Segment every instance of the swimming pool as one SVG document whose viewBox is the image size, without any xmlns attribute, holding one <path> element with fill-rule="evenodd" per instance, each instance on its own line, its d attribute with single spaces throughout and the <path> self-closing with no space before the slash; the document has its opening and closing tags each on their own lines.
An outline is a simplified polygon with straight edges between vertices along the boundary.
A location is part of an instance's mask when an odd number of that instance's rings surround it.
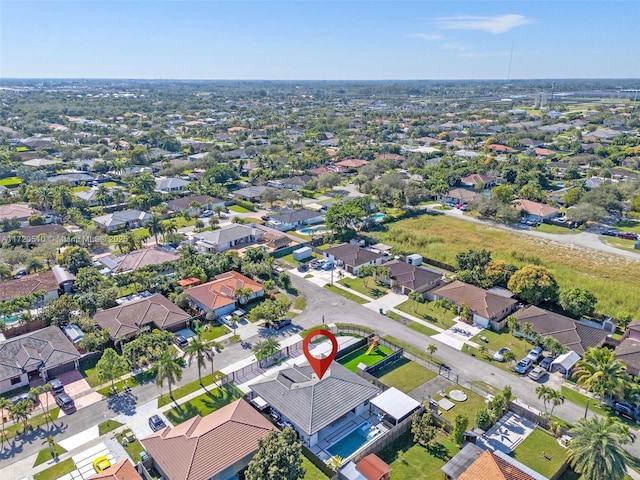
<svg viewBox="0 0 640 480">
<path fill-rule="evenodd" d="M 307 227 L 299 230 L 299 232 L 306 235 L 310 235 L 312 233 L 316 233 L 322 231 L 326 231 L 326 225 L 322 224 L 323 225 L 319 225 L 312 227 Z"/>
<path fill-rule="evenodd" d="M 367 443 L 377 437 L 381 433 L 378 427 L 372 425 L 368 422 L 366 422 L 351 432 L 327 449 L 328 452 L 333 456 L 339 456 L 344 459 L 349 457 Z"/>
<path fill-rule="evenodd" d="M 20 314 L 15 314 L 11 316 L 5 317 L 0 318 L 0 321 L 4 321 L 4 322 L 7 327 L 18 323 L 20 318 L 22 315 L 22 313 L 18 313 Z"/>
<path fill-rule="evenodd" d="M 383 220 L 385 218 L 386 214 L 382 213 L 378 213 L 373 217 L 374 219 L 374 221 L 379 222 Z"/>
</svg>

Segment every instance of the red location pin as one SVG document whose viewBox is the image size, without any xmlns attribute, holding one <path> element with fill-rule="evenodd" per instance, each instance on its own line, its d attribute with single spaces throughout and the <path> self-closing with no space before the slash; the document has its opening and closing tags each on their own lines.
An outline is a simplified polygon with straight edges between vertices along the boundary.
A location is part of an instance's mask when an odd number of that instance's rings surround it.
<svg viewBox="0 0 640 480">
<path fill-rule="evenodd" d="M 303 341 L 303 350 L 304 354 L 317 376 L 320 381 L 336 356 L 338 351 L 338 343 L 336 338 L 330 331 L 324 330 L 314 330 L 305 337 Z M 311 339 L 318 336 L 323 336 L 330 340 L 332 345 L 332 348 L 328 355 L 322 358 L 318 358 L 312 355 L 309 350 L 309 346 Z"/>
</svg>

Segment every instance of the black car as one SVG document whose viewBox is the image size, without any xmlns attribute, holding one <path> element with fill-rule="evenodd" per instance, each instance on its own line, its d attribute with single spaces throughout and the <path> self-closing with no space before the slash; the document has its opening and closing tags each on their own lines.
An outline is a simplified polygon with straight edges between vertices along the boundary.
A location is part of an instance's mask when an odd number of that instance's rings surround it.
<svg viewBox="0 0 640 480">
<path fill-rule="evenodd" d="M 148 422 L 151 429 L 155 432 L 162 429 L 166 427 L 166 425 L 164 421 L 157 415 L 154 415 L 149 418 Z"/>
<path fill-rule="evenodd" d="M 602 233 L 602 235 L 616 237 L 618 236 L 618 231 L 614 230 L 607 230 Z"/>
<path fill-rule="evenodd" d="M 188 341 L 184 336 L 180 335 L 176 335 L 176 343 L 182 348 L 187 346 L 188 345 Z"/>
<path fill-rule="evenodd" d="M 307 272 L 309 269 L 309 265 L 305 263 L 298 265 L 297 270 L 300 272 Z"/>
<path fill-rule="evenodd" d="M 69 410 L 73 408 L 74 407 L 74 403 L 70 396 L 67 393 L 63 392 L 55 396 L 55 400 L 58 405 L 59 406 L 60 406 L 62 410 Z"/>
<path fill-rule="evenodd" d="M 260 217 L 261 219 L 265 221 L 268 221 L 272 218 L 268 215 L 264 215 Z"/>
<path fill-rule="evenodd" d="M 640 411 L 636 407 L 629 404 L 625 402 L 614 402 L 612 407 L 615 413 L 629 418 L 637 422 L 640 422 Z"/>
<path fill-rule="evenodd" d="M 274 328 L 278 330 L 279 330 L 288 326 L 292 324 L 292 320 L 289 318 L 283 318 L 279 320 L 277 320 L 274 324 Z"/>
<path fill-rule="evenodd" d="M 51 384 L 53 394 L 56 395 L 62 393 L 64 390 L 64 385 L 59 379 L 55 378 L 49 381 L 50 386 Z"/>
<path fill-rule="evenodd" d="M 549 370 L 554 359 L 554 357 L 550 356 L 546 356 L 540 361 L 539 366 L 545 369 L 545 370 Z"/>
</svg>

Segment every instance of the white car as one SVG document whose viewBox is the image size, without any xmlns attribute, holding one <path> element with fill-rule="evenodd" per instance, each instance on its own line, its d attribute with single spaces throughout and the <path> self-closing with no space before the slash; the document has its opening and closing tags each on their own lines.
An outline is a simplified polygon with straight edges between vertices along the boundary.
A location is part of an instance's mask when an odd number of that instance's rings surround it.
<svg viewBox="0 0 640 480">
<path fill-rule="evenodd" d="M 511 350 L 507 347 L 503 347 L 493 354 L 493 360 L 500 362 L 504 362 L 504 355 Z"/>
<path fill-rule="evenodd" d="M 531 370 L 528 374 L 529 378 L 530 378 L 535 381 L 536 381 L 543 377 L 547 372 L 542 368 L 538 366 Z"/>
</svg>

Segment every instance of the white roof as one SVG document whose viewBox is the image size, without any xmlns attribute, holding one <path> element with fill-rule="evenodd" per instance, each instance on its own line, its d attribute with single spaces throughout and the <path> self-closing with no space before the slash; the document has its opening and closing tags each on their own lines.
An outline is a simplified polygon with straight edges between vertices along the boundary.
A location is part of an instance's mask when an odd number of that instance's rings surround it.
<svg viewBox="0 0 640 480">
<path fill-rule="evenodd" d="M 370 401 L 369 402 L 392 417 L 397 420 L 405 417 L 420 407 L 420 403 L 394 387 L 393 386 Z"/>
<path fill-rule="evenodd" d="M 356 469 L 356 465 L 352 460 L 341 469 L 340 473 L 348 480 L 367 480 L 367 478 Z"/>
<path fill-rule="evenodd" d="M 558 365 L 562 366 L 565 370 L 569 370 L 572 367 L 579 361 L 581 357 L 574 351 L 570 351 L 566 353 L 558 356 L 552 363 L 552 365 Z"/>
</svg>

